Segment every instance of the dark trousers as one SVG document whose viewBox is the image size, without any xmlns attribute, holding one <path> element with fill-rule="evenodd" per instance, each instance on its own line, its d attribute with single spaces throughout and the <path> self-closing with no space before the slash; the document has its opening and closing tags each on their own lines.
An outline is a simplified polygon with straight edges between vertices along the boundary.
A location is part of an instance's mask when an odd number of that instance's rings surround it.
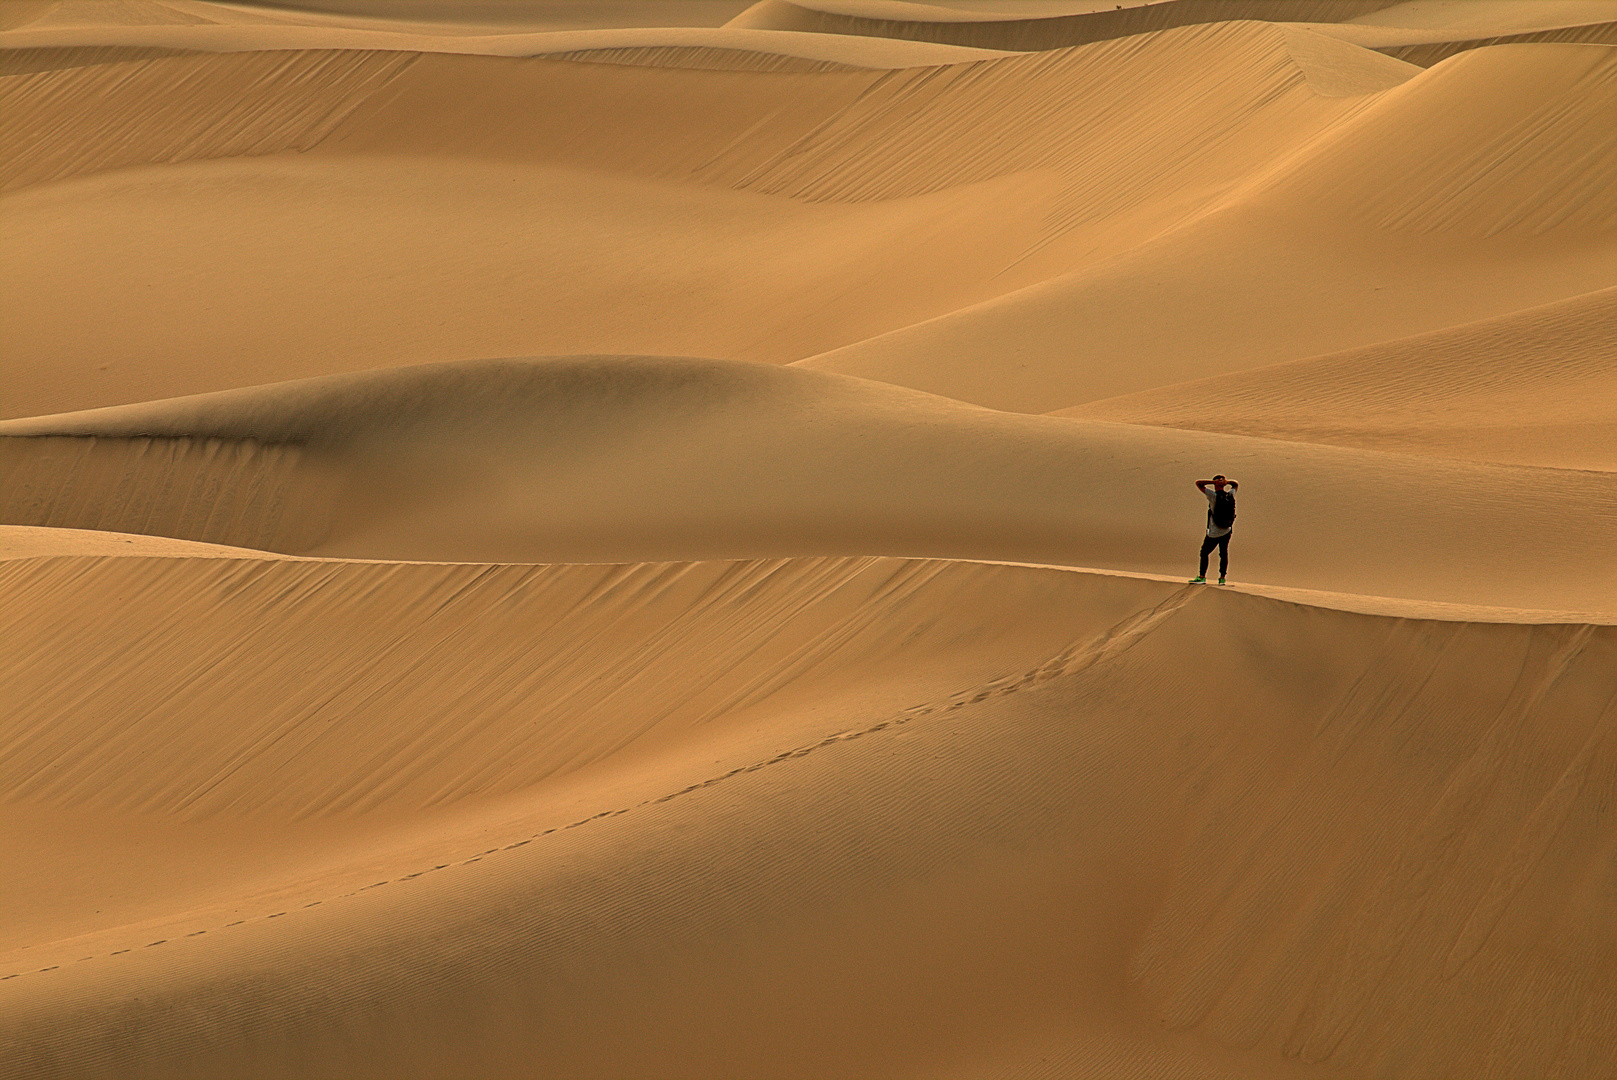
<svg viewBox="0 0 1617 1080">
<path fill-rule="evenodd" d="M 1222 536 L 1218 537 L 1209 536 L 1205 538 L 1200 550 L 1200 560 L 1198 576 L 1205 577 L 1207 572 L 1209 555 L 1216 546 L 1219 551 L 1219 575 L 1222 579 L 1226 574 L 1228 563 L 1228 547 L 1231 533 L 1226 533 Z"/>
</svg>

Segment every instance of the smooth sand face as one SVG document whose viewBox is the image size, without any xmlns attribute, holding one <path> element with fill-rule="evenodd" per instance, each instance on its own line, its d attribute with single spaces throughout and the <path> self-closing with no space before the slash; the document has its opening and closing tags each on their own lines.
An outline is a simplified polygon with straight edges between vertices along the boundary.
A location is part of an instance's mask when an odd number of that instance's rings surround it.
<svg viewBox="0 0 1617 1080">
<path fill-rule="evenodd" d="M 62 0 L 0 7 L 0 1077 L 1596 1077 L 1617 1071 L 1617 823 L 1617 131 L 1616 3 L 1565 0 L 1062 3 L 210 3 L 197 0 Z M 1189 586 L 1206 506 L 1190 482 L 1219 471 L 1241 480 L 1230 588 Z"/>
</svg>

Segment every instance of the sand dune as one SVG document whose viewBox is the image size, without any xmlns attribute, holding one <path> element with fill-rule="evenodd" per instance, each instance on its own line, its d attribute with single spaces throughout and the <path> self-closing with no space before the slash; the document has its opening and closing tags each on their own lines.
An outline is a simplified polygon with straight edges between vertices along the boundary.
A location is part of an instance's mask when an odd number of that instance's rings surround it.
<svg viewBox="0 0 1617 1080">
<path fill-rule="evenodd" d="M 929 0 L 289 0 L 49 0 L 0 3 L 0 1077 L 1106 1077 L 1308 1080 L 1607 1077 L 1616 1069 L 1617 501 L 1617 11 L 1609 0 Z M 1189 585 L 1208 510 L 1190 481 L 1218 471 L 1241 480 L 1229 587 Z"/>
<path fill-rule="evenodd" d="M 1460 55 L 1375 98 L 1227 199 L 1215 212 L 1112 260 L 803 362 L 812 366 L 905 385 L 999 408 L 1046 411 L 1159 385 L 1364 345 L 1534 306 L 1611 285 L 1617 190 L 1602 180 L 1617 164 L 1617 140 L 1606 117 L 1617 104 L 1617 58 L 1602 46 L 1538 45 L 1485 50 Z M 1455 112 L 1458 99 L 1495 101 L 1487 114 Z M 1427 120 L 1439 114 L 1462 118 L 1435 130 Z M 994 355 L 1014 357 L 1015 367 L 984 362 Z M 1414 131 L 1429 132 L 1423 143 L 1408 140 Z"/>
<path fill-rule="evenodd" d="M 1121 422 L 1191 428 L 1515 464 L 1617 470 L 1617 368 L 1611 363 L 1613 342 L 1617 340 L 1617 289 L 1608 289 L 1526 311 L 1329 356 L 1147 391 L 1063 410 L 1060 415 Z"/>
<path fill-rule="evenodd" d="M 27 821 L 53 823 L 67 842 L 113 803 L 240 814 L 281 820 L 368 757 L 380 778 L 414 778 L 345 808 L 385 820 L 284 828 L 281 839 L 220 844 L 206 823 L 120 813 L 149 849 L 205 852 L 181 890 L 131 870 L 102 868 L 130 894 L 163 897 L 115 913 L 59 908 L 52 942 L 7 955 L 7 1075 L 133 1070 L 278 1075 L 332 1067 L 352 1075 L 559 1075 L 657 1072 L 783 1075 L 881 1068 L 906 1076 L 1029 1070 L 1017 1044 L 1061 1051 L 1056 1076 L 1121 1062 L 1147 1072 L 1194 1066 L 1193 1076 L 1305 1075 L 1276 1050 L 1350 1074 L 1539 1062 L 1571 1069 L 1610 1058 L 1610 1035 L 1575 995 L 1612 962 L 1610 934 L 1580 913 L 1610 882 L 1599 807 L 1613 760 L 1609 728 L 1614 639 L 1607 627 L 1435 622 L 1362 616 L 1140 580 L 1021 568 L 866 560 L 708 566 L 505 568 L 241 561 L 58 558 L 7 563 L 0 588 L 41 608 L 30 632 L 173 673 L 168 694 L 122 708 L 143 718 L 63 776 L 39 736 L 73 728 L 7 724 Z M 543 769 L 523 702 L 536 694 L 592 717 L 591 737 L 628 743 L 615 757 L 498 799 L 421 815 L 421 796 L 453 797 L 487 759 Z M 115 578 L 151 598 L 87 639 L 78 613 Z M 177 748 L 176 724 L 209 738 L 166 769 L 117 770 L 114 755 Z M 593 619 L 639 658 L 630 681 L 587 646 Z M 433 738 L 439 695 L 482 720 L 458 723 L 458 759 Z M 1207 666 L 1226 672 L 1231 703 L 1215 718 L 1195 706 Z M 647 746 L 633 687 L 652 691 L 670 737 Z M 1429 1036 L 1502 1024 L 1529 1035 L 1494 1044 Z M 478 614 L 486 604 L 535 629 L 520 645 Z M 476 701 L 460 701 L 460 662 L 486 669 Z M 256 657 L 233 687 L 209 655 Z M 88 736 L 106 708 L 62 698 Z M 1423 751 L 1390 775 L 1381 764 L 1414 737 Z M 289 676 L 310 705 L 252 685 Z M 429 649 L 433 664 L 400 664 L 394 648 Z M 50 678 L 27 663 L 8 667 L 8 681 Z M 302 745 L 301 787 L 280 762 Z M 1249 921 L 1268 906 L 1289 913 L 1258 930 Z M 139 1043 L 102 1037 L 115 1028 L 140 1030 Z M 207 726 L 220 709 L 246 725 Z M 166 792 L 127 786 L 169 776 Z M 108 694 L 147 685 L 107 679 Z"/>
<path fill-rule="evenodd" d="M 140 556 L 12 561 L 13 596 L 43 597 L 49 608 L 10 649 L 7 701 L 26 710 L 7 717 L 6 789 L 19 803 L 73 810 L 204 818 L 225 814 L 292 818 L 424 810 L 515 791 L 659 746 L 707 740 L 759 709 L 805 708 L 864 679 L 902 669 L 900 683 L 925 696 L 1001 675 L 1005 657 L 1056 656 L 1079 630 L 1050 621 L 982 648 L 973 643 L 983 622 L 1053 598 L 1041 583 L 1074 592 L 1073 604 L 1096 603 L 1102 627 L 1125 617 L 1137 583 L 1113 578 L 1098 593 L 1077 576 L 998 566 L 860 559 L 615 566 L 443 566 L 226 557 L 197 562 Z M 102 646 L 60 647 L 78 605 L 111 587 L 133 599 Z M 98 679 L 99 693 L 117 700 L 51 692 L 83 658 L 79 650 L 117 666 Z M 603 680 L 601 638 L 638 641 Z M 402 740 L 375 720 L 417 714 L 427 726 Z M 914 598 L 941 589 L 951 595 L 960 620 Z M 235 654 L 261 657 L 261 669 L 225 660 Z M 131 679 L 142 668 L 167 672 L 164 680 Z"/>
<path fill-rule="evenodd" d="M 15 375 L 0 391 L 0 416 L 40 414 L 424 360 L 579 351 L 589 346 L 627 353 L 683 353 L 774 360 L 876 334 L 991 295 L 983 280 L 1035 237 L 1055 184 L 1045 174 L 1025 173 L 903 200 L 853 205 L 802 204 L 751 193 L 675 184 L 574 166 L 445 160 L 427 170 L 408 158 L 323 159 L 304 155 L 131 170 L 27 189 L 8 198 L 0 235 L 17 258 L 0 267 L 5 295 L 0 317 Z M 120 275 L 86 275 L 81 259 L 96 250 Z M 111 322 L 76 317 L 83 310 L 101 311 Z M 160 250 L 149 244 L 153 228 L 167 236 Z"/>
<path fill-rule="evenodd" d="M 1608 610 L 1617 594 L 1617 481 L 1608 473 L 1525 469 L 1193 431 L 1005 414 L 847 377 L 737 362 L 646 358 L 582 357 L 437 365 L 317 379 L 159 403 L 0 423 L 8 499 L 0 519 L 15 524 L 147 532 L 228 545 L 365 558 L 524 562 L 760 557 L 828 553 L 1002 559 L 1172 573 L 1190 565 L 1205 508 L 1183 474 L 1197 460 L 1249 479 L 1254 495 L 1243 506 L 1242 576 L 1288 586 L 1437 600 L 1572 610 Z M 1508 534 L 1512 561 L 1470 538 Z"/>
<path fill-rule="evenodd" d="M 1359 50 L 1353 64 L 1324 63 L 1311 40 L 1258 24 L 1233 24 L 978 65 L 888 73 L 699 72 L 491 58 L 330 52 L 169 58 L 11 78 L 18 96 L 33 101 L 38 143 L 17 147 L 13 183 L 80 175 L 79 187 L 40 183 L 6 196 L 3 241 L 10 252 L 0 325 L 25 376 L 0 403 L 7 415 L 38 414 L 358 368 L 492 355 L 601 351 L 792 361 L 959 310 L 1137 245 L 1205 209 L 1249 174 L 1252 156 L 1280 157 L 1368 99 L 1319 96 L 1310 81 L 1384 80 L 1418 70 Z M 231 163 L 141 173 L 128 166 L 224 158 Z M 1184 70 L 1148 96 L 1140 79 L 1160 65 Z M 109 274 L 86 275 L 75 258 L 89 244 Z M 111 324 L 73 318 L 79 308 L 119 313 Z M 599 122 L 581 130 L 573 119 L 586 102 Z M 441 176 L 411 163 L 418 154 L 442 162 Z M 342 267 L 336 290 L 311 270 Z M 695 288 L 712 300 L 698 312 L 685 301 Z M 1137 104 L 1122 113 L 1108 104 L 1114 95 Z M 149 284 L 132 295 L 123 275 Z"/>
<path fill-rule="evenodd" d="M 1532 307 L 1612 284 L 1611 186 L 1598 183 L 1611 158 L 1612 61 L 1603 47 L 1528 46 L 1474 51 L 1378 93 L 1418 69 L 1316 36 L 1253 23 L 1192 27 L 1036 56 L 894 73 L 694 71 L 496 58 L 343 52 L 176 57 L 11 77 L 38 134 L 17 147 L 1 229 L 9 252 L 0 325 L 20 371 L 0 406 L 15 417 L 339 371 L 480 356 L 601 351 L 795 361 L 999 407 L 1041 412 L 1170 383 L 1371 344 Z M 1496 102 L 1484 122 L 1435 126 L 1432 119 L 1473 100 Z M 86 275 L 78 259 L 88 249 L 109 272 Z M 586 101 L 600 121 L 582 130 L 572 119 Z M 76 318 L 80 309 L 117 313 L 107 323 Z"/>
</svg>

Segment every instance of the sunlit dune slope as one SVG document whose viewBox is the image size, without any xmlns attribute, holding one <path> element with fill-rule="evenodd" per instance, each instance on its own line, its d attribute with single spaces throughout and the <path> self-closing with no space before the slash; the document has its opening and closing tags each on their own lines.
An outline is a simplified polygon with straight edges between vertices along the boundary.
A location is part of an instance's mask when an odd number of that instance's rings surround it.
<svg viewBox="0 0 1617 1080">
<path fill-rule="evenodd" d="M 1600 46 L 1518 45 L 1463 53 L 1371 99 L 1360 109 L 1231 193 L 1222 208 L 1132 251 L 966 309 L 803 361 L 806 365 L 896 383 L 999 408 L 1048 411 L 1158 386 L 1371 344 L 1518 310 L 1611 286 L 1617 274 L 1617 137 L 1617 51 Z"/>
<path fill-rule="evenodd" d="M 1361 615 L 1155 581 L 1033 568 L 862 559 L 672 566 L 497 567 L 82 556 L 0 563 L 6 611 L 30 610 L 24 647 L 0 657 L 0 677 L 43 706 L 2 727 L 7 796 L 31 831 L 0 858 L 38 856 L 93 829 L 138 838 L 150 861 L 87 862 L 84 892 L 5 924 L 1 1075 L 350 1076 L 800 1075 L 803 1060 L 828 1074 L 1057 1076 L 1096 1070 L 1197 1077 L 1587 1074 L 1615 1052 L 1594 987 L 1617 957 L 1601 899 L 1614 885 L 1605 795 L 1616 767 L 1617 640 L 1608 624 L 1439 621 Z M 75 662 L 111 664 L 94 697 L 50 692 L 50 673 Z M 19 864 L 5 902 L 24 905 L 40 879 Z M 108 590 L 130 597 L 121 619 L 86 614 Z M 1207 708 L 1208 672 L 1219 673 L 1220 707 Z M 159 871 L 187 851 L 184 875 Z"/>
<path fill-rule="evenodd" d="M 1617 477 L 1603 473 L 1524 469 L 1202 432 L 999 413 L 898 388 L 794 368 L 684 358 L 584 357 L 472 362 L 354 374 L 0 425 L 6 523 L 144 532 L 247 547 L 374 558 L 499 561 L 586 561 L 836 554 L 898 554 L 1049 562 L 1173 573 L 1190 566 L 1206 507 L 1189 480 L 1220 470 L 1247 483 L 1236 566 L 1246 579 L 1335 591 L 1583 611 L 1617 596 Z"/>
<path fill-rule="evenodd" d="M 1328 356 L 1142 392 L 1063 410 L 1060 415 L 1129 423 L 1159 425 L 1526 465 L 1617 470 L 1617 289 L 1606 290 L 1483 321 Z"/>
<path fill-rule="evenodd" d="M 435 565 L 223 557 L 185 560 L 136 556 L 8 561 L 0 570 L 11 605 L 36 608 L 7 649 L 5 741 L 0 787 L 16 802 L 79 809 L 201 817 L 263 813 L 288 818 L 430 808 L 524 789 L 643 747 L 699 738 L 757 709 L 806 708 L 868 679 L 939 691 L 951 679 L 992 679 L 1004 658 L 1055 657 L 1075 641 L 1085 621 L 1060 630 L 1053 619 L 983 641 L 983 626 L 1008 625 L 1042 603 L 1079 610 L 1092 599 L 1096 630 L 1122 619 L 1138 595 L 1167 587 L 1114 578 L 1095 585 L 1075 575 L 992 565 L 845 559 L 625 566 Z M 83 637 L 82 612 L 111 591 L 128 598 L 95 645 Z M 60 692 L 88 657 L 102 658 L 94 684 Z"/>
<path fill-rule="evenodd" d="M 34 526 L 0 525 L 0 561 L 56 555 L 152 555 L 196 557 L 267 558 L 270 554 L 260 550 L 238 548 L 159 536 L 84 529 L 63 529 Z"/>
</svg>

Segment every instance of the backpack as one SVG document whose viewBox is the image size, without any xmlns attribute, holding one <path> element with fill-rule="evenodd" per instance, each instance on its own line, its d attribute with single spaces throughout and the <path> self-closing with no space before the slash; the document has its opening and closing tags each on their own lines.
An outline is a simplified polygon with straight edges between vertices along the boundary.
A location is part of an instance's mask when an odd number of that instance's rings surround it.
<svg viewBox="0 0 1617 1080">
<path fill-rule="evenodd" d="M 1211 519 L 1214 525 L 1219 528 L 1228 528 L 1232 526 L 1236 516 L 1235 501 L 1233 493 L 1221 490 L 1215 493 L 1214 503 L 1211 510 Z"/>
</svg>

